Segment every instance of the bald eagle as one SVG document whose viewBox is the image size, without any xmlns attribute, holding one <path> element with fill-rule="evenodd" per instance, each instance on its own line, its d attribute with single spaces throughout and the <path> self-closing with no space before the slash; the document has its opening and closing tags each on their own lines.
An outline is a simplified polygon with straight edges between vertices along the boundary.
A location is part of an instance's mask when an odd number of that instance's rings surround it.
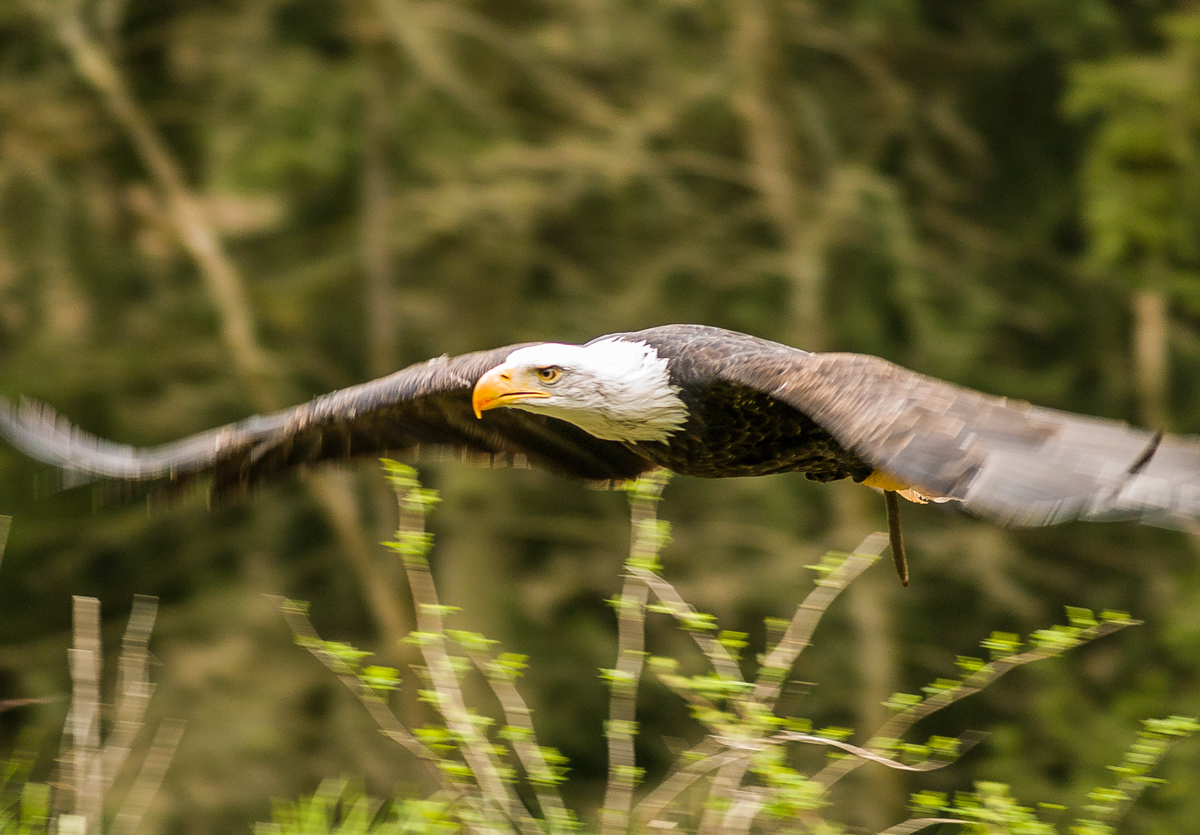
<svg viewBox="0 0 1200 835">
<path fill-rule="evenodd" d="M 525 462 L 590 481 L 622 481 L 660 467 L 691 476 L 713 478 L 799 472 L 820 483 L 846 478 L 884 490 L 892 524 L 894 558 L 904 580 L 896 495 L 916 501 L 955 500 L 969 512 L 1011 525 L 1040 526 L 1075 520 L 1133 519 L 1174 526 L 1200 521 L 1200 439 L 1162 434 L 983 394 L 910 371 L 876 357 L 845 353 L 812 353 L 737 332 L 696 325 L 673 325 L 600 337 L 583 345 L 533 343 L 429 360 L 374 381 L 333 392 L 296 407 L 241 421 L 155 448 L 135 448 L 98 439 L 57 418 L 49 408 L 26 401 L 17 409 L 0 400 L 0 433 L 28 455 L 75 474 L 129 481 L 187 482 L 211 475 L 213 495 L 219 498 L 298 465 L 433 446 L 456 448 L 495 464 Z"/>
</svg>

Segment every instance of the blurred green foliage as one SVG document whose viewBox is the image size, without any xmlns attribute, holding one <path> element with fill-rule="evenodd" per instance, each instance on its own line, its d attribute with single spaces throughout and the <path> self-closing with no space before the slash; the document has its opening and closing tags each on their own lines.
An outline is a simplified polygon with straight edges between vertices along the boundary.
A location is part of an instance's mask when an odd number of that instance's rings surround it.
<svg viewBox="0 0 1200 835">
<path fill-rule="evenodd" d="M 0 392 L 38 397 L 93 432 L 129 443 L 154 444 L 368 378 L 423 358 L 529 339 L 573 340 L 675 320 L 723 325 L 807 348 L 866 351 L 966 385 L 1063 408 L 1200 432 L 1200 284 L 1197 280 L 1197 12 L 1184 3 L 1107 0 L 648 0 L 206 0 L 7 0 L 0 9 Z M 48 495 L 48 474 L 7 451 L 0 458 L 0 510 L 16 517 L 0 574 L 0 699 L 65 693 L 71 594 L 95 594 L 118 622 L 137 592 L 160 596 L 158 710 L 190 723 L 152 818 L 163 832 L 222 833 L 267 817 L 268 797 L 300 797 L 329 775 L 361 774 L 372 797 L 417 779 L 412 767 L 311 660 L 297 651 L 263 592 L 310 600 L 320 634 L 372 648 L 404 672 L 414 657 L 390 639 L 411 615 L 386 609 L 396 571 L 362 558 L 347 536 L 381 540 L 394 528 L 394 510 L 376 466 L 278 484 L 237 507 L 209 510 L 198 495 L 128 504 L 88 487 Z M 903 594 L 882 567 L 854 587 L 799 672 L 823 685 L 808 695 L 819 723 L 870 730 L 889 696 L 956 673 L 945 659 L 968 654 L 993 631 L 1028 633 L 1069 603 L 1128 611 L 1147 627 L 1006 679 L 945 721 L 994 731 L 964 762 L 931 778 L 947 793 L 985 780 L 1011 784 L 1016 797 L 1079 807 L 1140 717 L 1200 714 L 1200 586 L 1190 537 L 1126 524 L 1007 532 L 932 506 L 905 513 L 914 586 Z M 455 629 L 487 633 L 530 660 L 524 679 L 543 741 L 571 758 L 567 802 L 592 810 L 603 780 L 606 691 L 595 670 L 613 667 L 617 617 L 603 602 L 618 593 L 627 530 L 624 500 L 532 471 L 479 471 L 451 461 L 422 466 L 444 500 L 432 523 L 442 545 L 432 563 Z M 747 658 L 765 647 L 764 617 L 788 617 L 809 586 L 804 566 L 882 525 L 881 503 L 865 491 L 778 477 L 710 483 L 677 478 L 662 505 L 675 533 L 662 568 L 690 602 L 745 636 Z M 1197 747 L 1186 742 L 1127 822 L 1131 832 L 1184 832 L 1200 815 Z M 698 733 L 663 688 L 641 694 L 639 753 L 652 772 Z M 49 702 L 0 714 L 0 752 L 23 726 L 47 732 L 34 778 L 50 775 L 65 703 Z M 861 770 L 883 812 L 903 809 L 906 777 Z M 416 678 L 406 675 L 395 696 L 419 720 Z M 651 651 L 678 656 L 677 636 L 651 629 Z M 354 500 L 339 517 L 329 494 Z"/>
</svg>

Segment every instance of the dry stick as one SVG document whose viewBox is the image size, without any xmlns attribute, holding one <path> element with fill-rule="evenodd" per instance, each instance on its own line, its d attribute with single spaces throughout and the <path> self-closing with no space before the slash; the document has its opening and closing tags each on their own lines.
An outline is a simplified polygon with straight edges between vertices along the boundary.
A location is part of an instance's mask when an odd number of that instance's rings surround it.
<svg viewBox="0 0 1200 835">
<path fill-rule="evenodd" d="M 768 655 L 750 700 L 772 710 L 784 679 L 801 652 L 809 645 L 812 634 L 826 609 L 843 589 L 877 558 L 883 547 L 882 536 L 875 533 L 866 539 L 827 576 L 817 580 L 817 587 L 806 597 L 780 641 Z M 729 763 L 718 771 L 710 791 L 710 798 L 732 800 L 740 794 L 742 782 L 751 763 L 748 756 Z M 710 804 L 701 823 L 701 832 L 717 833 L 736 823 L 718 810 L 722 803 Z M 731 811 L 737 808 L 736 804 L 729 807 Z"/>
<path fill-rule="evenodd" d="M 680 794 L 704 775 L 736 761 L 748 760 L 754 753 L 775 742 L 796 741 L 833 747 L 896 770 L 911 771 L 931 771 L 951 765 L 953 761 L 932 761 L 911 765 L 905 764 L 858 746 L 814 735 L 783 731 L 762 742 L 741 744 L 712 736 L 707 737 L 684 755 L 693 761 L 673 774 L 638 804 L 636 811 L 640 825 L 648 825 Z M 967 744 L 973 744 L 979 740 L 971 739 Z"/>
<path fill-rule="evenodd" d="M 69 652 L 72 687 L 72 703 L 68 726 L 70 730 L 72 775 L 69 782 L 75 790 L 74 814 L 84 819 L 86 832 L 98 832 L 102 814 L 103 792 L 99 753 L 100 733 L 100 680 L 101 658 L 100 631 L 100 606 L 97 598 L 75 596 L 73 600 L 73 620 L 74 646 Z"/>
<path fill-rule="evenodd" d="M 951 824 L 966 825 L 971 822 L 965 820 L 952 818 L 921 818 L 907 820 L 881 831 L 878 835 L 907 835 L 935 825 L 944 824 Z"/>
<path fill-rule="evenodd" d="M 132 835 L 137 829 L 161 785 L 163 779 L 182 737 L 185 724 L 182 720 L 165 720 L 156 732 L 149 751 L 135 781 L 114 820 L 111 835 Z"/>
<path fill-rule="evenodd" d="M 841 591 L 856 577 L 876 560 L 886 544 L 886 535 L 875 533 L 868 537 L 829 574 L 817 580 L 816 587 L 800 605 L 781 639 L 766 656 L 750 701 L 769 707 L 774 706 L 787 673 L 803 650 L 809 645 L 812 635 L 824 612 Z M 638 804 L 636 817 L 644 824 L 654 819 L 681 793 L 707 773 L 727 767 L 740 767 L 738 783 L 746 765 L 737 766 L 739 761 L 746 759 L 745 754 L 720 750 L 727 742 L 710 736 L 678 759 L 702 757 L 677 771 Z M 735 775 L 727 773 L 725 779 L 727 785 Z"/>
<path fill-rule="evenodd" d="M 610 714 L 606 729 L 609 763 L 606 793 L 601 813 L 601 830 L 604 835 L 616 835 L 627 832 L 636 779 L 634 747 L 637 690 L 644 663 L 645 628 L 645 609 L 650 588 L 632 569 L 653 563 L 659 549 L 658 525 L 656 507 L 667 477 L 661 474 L 646 476 L 634 484 L 631 500 L 631 546 L 628 568 L 618 604 L 618 654 L 611 681 Z"/>
<path fill-rule="evenodd" d="M 238 374 L 247 385 L 257 409 L 268 412 L 278 405 L 268 383 L 269 363 L 257 340 L 246 290 L 237 269 L 198 200 L 188 188 L 180 165 L 135 101 L 122 76 L 101 47 L 90 39 L 77 12 L 58 14 L 53 20 L 56 33 L 79 74 L 99 93 L 104 106 L 123 131 L 167 201 L 169 219 L 182 244 L 196 264 L 215 307 L 221 326 L 221 334 Z M 390 654 L 407 629 L 403 614 L 389 602 L 391 597 L 372 593 L 373 589 L 387 587 L 374 564 L 373 550 L 363 535 L 352 505 L 347 509 L 348 501 L 328 476 L 317 473 L 307 480 L 309 489 L 330 520 L 360 578 L 365 596 Z"/>
<path fill-rule="evenodd" d="M 747 756 L 744 751 L 721 750 L 721 743 L 710 736 L 687 752 L 688 756 L 702 757 L 675 772 L 641 801 L 636 808 L 635 813 L 639 823 L 648 826 L 682 793 L 707 774 L 719 769 L 734 761 Z"/>
<path fill-rule="evenodd" d="M 154 687 L 148 677 L 148 643 L 157 614 L 157 598 L 137 594 L 127 625 L 119 662 L 118 699 L 115 721 L 102 750 L 102 771 L 105 790 L 110 789 L 130 753 L 137 735 L 143 726 L 145 716 Z"/>
<path fill-rule="evenodd" d="M 454 801 L 467 795 L 465 786 L 448 781 L 439 766 L 440 758 L 417 739 L 395 716 L 381 697 L 364 683 L 347 663 L 327 650 L 324 642 L 315 631 L 302 606 L 281 596 L 268 596 L 269 600 L 278 608 L 296 637 L 297 643 L 316 657 L 359 699 L 385 736 L 399 744 L 427 765 L 433 782 Z M 478 828 L 472 823 L 469 827 L 473 833 Z M 488 828 L 487 833 L 496 831 Z"/>
<path fill-rule="evenodd" d="M 428 764 L 436 782 L 444 788 L 454 789 L 444 778 L 438 766 L 439 757 L 415 737 L 396 717 L 389 709 L 385 700 L 365 684 L 347 663 L 327 650 L 324 642 L 319 636 L 301 605 L 282 596 L 267 596 L 269 600 L 277 607 L 296 637 L 297 643 L 316 657 L 359 699 L 385 735 Z"/>
<path fill-rule="evenodd" d="M 495 659 L 486 653 L 467 649 L 467 654 L 472 662 L 487 679 L 503 710 L 506 725 L 519 731 L 511 741 L 513 749 L 524 768 L 532 784 L 544 817 L 551 823 L 551 832 L 561 827 L 565 831 L 570 828 L 570 816 L 553 781 L 553 771 L 537 743 L 531 718 L 532 713 L 507 673 L 499 667 Z"/>
<path fill-rule="evenodd" d="M 809 646 L 813 633 L 825 611 L 837 596 L 863 571 L 877 560 L 888 540 L 882 533 L 874 533 L 867 537 L 842 562 L 837 568 L 824 577 L 817 580 L 816 586 L 800 605 L 781 639 L 765 658 L 752 695 L 753 700 L 768 707 L 774 707 L 787 674 L 805 648 Z"/>
<path fill-rule="evenodd" d="M 903 587 L 909 587 L 909 573 L 901 529 L 899 497 L 895 491 L 885 490 L 884 494 L 890 545 L 895 568 Z"/>
<path fill-rule="evenodd" d="M 957 686 L 938 693 L 913 706 L 894 715 L 878 729 L 866 747 L 877 748 L 881 740 L 896 740 L 921 719 L 983 689 L 1011 670 L 1029 663 L 1059 655 L 1066 650 L 1108 635 L 1135 623 L 1131 621 L 1103 621 L 1081 630 L 1068 644 L 1052 644 L 993 661 L 969 676 Z M 843 758 L 830 763 L 812 778 L 828 788 L 844 776 L 861 766 L 866 760 L 859 758 Z"/>
<path fill-rule="evenodd" d="M 437 701 L 436 707 L 445 719 L 448 728 L 461 742 L 460 749 L 486 799 L 528 835 L 535 835 L 538 829 L 516 796 L 500 775 L 499 763 L 488 741 L 472 720 L 464 701 L 459 682 L 447 650 L 442 610 L 433 579 L 424 556 L 416 557 L 406 555 L 403 561 L 416 614 L 417 629 L 421 636 L 419 644 Z M 399 497 L 400 513 L 398 537 L 418 540 L 424 537 L 425 516 L 419 486 L 414 479 L 406 494 Z"/>
<path fill-rule="evenodd" d="M 674 618 L 686 627 L 690 623 L 694 623 L 699 614 L 696 609 L 686 602 L 672 584 L 653 571 L 637 566 L 631 566 L 628 570 L 629 575 L 641 581 L 669 611 Z M 740 682 L 744 680 L 739 667 L 724 645 L 714 638 L 710 632 L 693 629 L 687 629 L 690 635 L 710 661 L 718 675 L 723 679 Z"/>
</svg>

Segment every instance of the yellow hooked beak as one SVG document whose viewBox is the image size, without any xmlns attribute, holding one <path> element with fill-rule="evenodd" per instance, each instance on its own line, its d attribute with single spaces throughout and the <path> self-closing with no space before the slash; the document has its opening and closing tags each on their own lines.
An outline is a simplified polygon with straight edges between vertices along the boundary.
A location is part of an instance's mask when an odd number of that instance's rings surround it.
<svg viewBox="0 0 1200 835">
<path fill-rule="evenodd" d="M 498 366 L 486 372 L 478 381 L 473 391 L 472 404 L 475 416 L 481 419 L 483 411 L 500 407 L 509 406 L 517 402 L 550 397 L 549 393 L 531 388 L 514 379 L 514 371 L 504 366 Z"/>
</svg>

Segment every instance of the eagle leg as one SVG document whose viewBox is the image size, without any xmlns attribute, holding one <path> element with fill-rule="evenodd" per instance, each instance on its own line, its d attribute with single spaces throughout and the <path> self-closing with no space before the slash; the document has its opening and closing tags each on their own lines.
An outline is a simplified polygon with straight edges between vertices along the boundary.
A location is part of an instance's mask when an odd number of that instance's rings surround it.
<svg viewBox="0 0 1200 835">
<path fill-rule="evenodd" d="M 885 490 L 884 493 L 889 536 L 894 565 L 902 585 L 907 588 L 909 584 L 909 574 L 901 529 L 899 499 L 896 491 Z"/>
</svg>

